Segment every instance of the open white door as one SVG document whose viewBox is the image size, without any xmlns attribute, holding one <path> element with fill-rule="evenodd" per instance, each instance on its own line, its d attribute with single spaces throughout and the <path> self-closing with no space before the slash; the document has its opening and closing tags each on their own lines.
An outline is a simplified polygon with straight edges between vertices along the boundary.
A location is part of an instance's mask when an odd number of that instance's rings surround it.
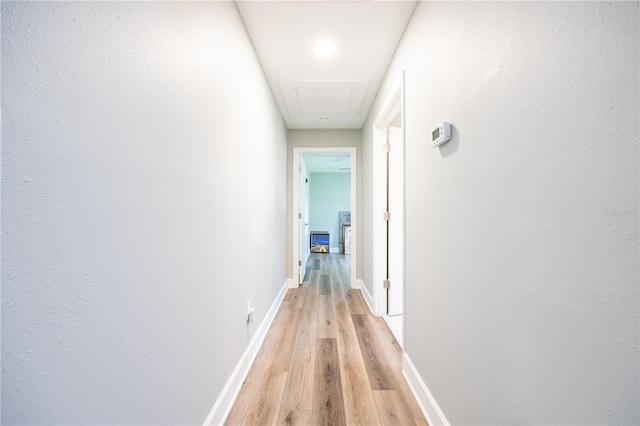
<svg viewBox="0 0 640 426">
<path fill-rule="evenodd" d="M 388 127 L 389 137 L 388 198 L 390 217 L 388 224 L 388 278 L 389 282 L 388 297 L 388 309 L 387 313 L 389 316 L 402 315 L 403 311 L 404 263 L 404 193 L 404 145 L 402 129 L 397 127 Z"/>
<path fill-rule="evenodd" d="M 374 214 L 373 241 L 373 255 L 375 267 L 373 271 L 373 314 L 382 316 L 389 327 L 400 346 L 404 348 L 404 314 L 405 297 L 404 293 L 405 279 L 405 159 L 406 125 L 404 71 L 401 80 L 384 104 L 373 124 L 372 133 L 373 155 L 373 194 L 372 205 Z"/>
<path fill-rule="evenodd" d="M 308 243 L 308 234 L 307 230 L 308 224 L 307 192 L 306 175 L 306 165 L 303 157 L 301 154 L 299 158 L 298 179 L 299 188 L 298 207 L 298 281 L 298 285 L 302 285 L 305 273 L 305 265 Z"/>
</svg>

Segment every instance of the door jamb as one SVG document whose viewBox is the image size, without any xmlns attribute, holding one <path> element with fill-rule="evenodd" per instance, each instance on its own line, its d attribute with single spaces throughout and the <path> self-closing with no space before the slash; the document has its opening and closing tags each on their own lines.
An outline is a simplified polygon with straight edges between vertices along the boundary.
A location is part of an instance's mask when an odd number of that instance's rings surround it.
<svg viewBox="0 0 640 426">
<path fill-rule="evenodd" d="M 386 130 L 393 119 L 400 111 L 402 119 L 402 142 L 405 146 L 405 165 L 406 163 L 406 115 L 405 108 L 404 75 L 403 71 L 401 81 L 397 84 L 373 123 L 372 141 L 373 181 L 372 207 L 373 223 L 372 237 L 373 241 L 373 295 L 373 315 L 382 316 L 386 313 L 383 283 L 385 272 L 384 268 L 385 264 L 385 243 L 384 239 L 385 233 L 383 214 L 385 210 L 386 190 L 386 168 L 384 148 L 386 141 Z M 403 232 L 403 249 L 405 253 L 403 257 L 403 292 L 403 330 L 405 321 L 406 301 L 406 216 L 405 219 L 405 228 Z M 406 189 L 406 168 L 403 185 Z M 405 212 L 406 210 L 406 196 L 405 198 Z M 402 345 L 404 349 L 404 341 Z"/>
</svg>

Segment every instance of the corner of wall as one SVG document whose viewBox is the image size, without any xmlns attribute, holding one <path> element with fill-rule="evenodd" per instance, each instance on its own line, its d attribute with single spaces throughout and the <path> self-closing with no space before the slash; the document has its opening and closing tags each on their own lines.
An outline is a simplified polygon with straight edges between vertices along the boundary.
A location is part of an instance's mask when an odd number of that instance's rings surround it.
<svg viewBox="0 0 640 426">
<path fill-rule="evenodd" d="M 211 425 L 223 425 L 241 389 L 243 383 L 263 343 L 268 331 L 283 300 L 293 280 L 287 279 L 281 288 L 277 296 L 248 346 L 243 354 L 210 412 L 203 424 L 206 426 Z"/>
<path fill-rule="evenodd" d="M 364 281 L 360 279 L 357 280 L 358 286 L 358 287 L 361 291 L 371 313 L 375 314 L 376 316 L 375 311 L 373 308 L 374 303 L 373 302 L 373 297 L 364 283 Z"/>
<path fill-rule="evenodd" d="M 417 370 L 406 352 L 404 352 L 402 358 L 402 363 L 403 373 L 427 421 L 430 426 L 442 425 L 447 426 L 450 424 Z"/>
</svg>

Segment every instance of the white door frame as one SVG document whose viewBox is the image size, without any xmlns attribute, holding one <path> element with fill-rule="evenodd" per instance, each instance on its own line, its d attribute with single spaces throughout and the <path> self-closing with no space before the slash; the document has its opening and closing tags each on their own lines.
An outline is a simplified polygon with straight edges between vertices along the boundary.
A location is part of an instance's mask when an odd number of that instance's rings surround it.
<svg viewBox="0 0 640 426">
<path fill-rule="evenodd" d="M 399 111 L 402 118 L 402 142 L 405 146 L 405 165 L 406 163 L 406 121 L 404 83 L 404 71 L 401 81 L 397 84 L 373 123 L 372 157 L 373 163 L 373 195 L 372 199 L 373 215 L 373 283 L 373 314 L 380 317 L 386 313 L 385 304 L 386 300 L 383 285 L 385 277 L 386 254 L 385 246 L 386 225 L 382 214 L 386 209 L 386 160 L 384 148 L 386 141 L 386 130 Z M 405 279 L 401 284 L 403 288 L 403 314 L 406 308 L 406 292 Z M 406 254 L 406 220 L 403 232 L 403 252 Z M 403 258 L 403 277 L 406 277 L 406 255 Z M 403 177 L 403 191 L 406 187 L 406 170 Z M 405 322 L 405 315 L 403 315 L 403 327 Z M 404 341 L 400 344 L 404 348 Z M 405 199 L 405 212 L 406 210 L 406 197 Z"/>
<path fill-rule="evenodd" d="M 299 235 L 298 220 L 299 198 L 300 194 L 298 177 L 299 159 L 301 154 L 326 153 L 324 154 L 339 153 L 350 153 L 351 163 L 350 185 L 351 209 L 351 231 L 352 235 L 351 242 L 351 280 L 350 284 L 352 288 L 358 288 L 356 279 L 357 259 L 357 235 L 358 231 L 357 218 L 357 194 L 356 190 L 357 174 L 357 160 L 356 156 L 357 152 L 355 147 L 293 147 L 292 170 L 292 198 L 291 213 L 292 221 L 291 225 L 293 241 L 292 248 L 292 275 L 293 279 L 290 286 L 294 288 L 298 287 L 297 281 L 298 267 L 298 261 L 303 259 L 299 259 Z"/>
<path fill-rule="evenodd" d="M 304 233 L 304 238 L 298 241 L 299 246 L 297 247 L 299 256 L 301 256 L 303 267 L 310 254 L 306 252 L 310 249 L 305 245 L 308 243 L 307 236 L 310 236 L 307 229 L 309 224 L 308 210 L 307 199 L 308 201 L 307 171 L 304 159 L 299 157 L 299 164 L 302 168 L 298 167 L 298 173 L 297 178 L 299 195 L 298 202 L 299 200 L 298 211 L 302 213 L 302 214 L 298 221 L 298 236 L 300 237 L 301 233 Z M 305 274 L 302 267 L 300 267 L 294 279 L 300 284 L 302 284 Z M 300 195 L 304 195 L 304 199 L 301 199 Z"/>
</svg>

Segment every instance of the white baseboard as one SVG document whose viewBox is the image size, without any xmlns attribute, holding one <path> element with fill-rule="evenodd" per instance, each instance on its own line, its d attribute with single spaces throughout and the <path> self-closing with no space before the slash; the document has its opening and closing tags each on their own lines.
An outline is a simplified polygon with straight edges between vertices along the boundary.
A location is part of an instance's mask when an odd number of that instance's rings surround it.
<svg viewBox="0 0 640 426">
<path fill-rule="evenodd" d="M 247 347 L 206 419 L 204 423 L 205 426 L 214 425 L 223 425 L 227 417 L 247 375 L 272 323 L 289 287 L 290 282 L 295 282 L 291 279 L 286 280 L 248 346 Z"/>
<path fill-rule="evenodd" d="M 340 253 L 340 248 L 338 247 L 330 247 L 330 253 Z"/>
<path fill-rule="evenodd" d="M 362 280 L 358 280 L 356 281 L 360 281 L 361 285 L 360 288 L 370 311 L 370 312 L 374 313 L 373 306 L 373 300 L 372 296 L 367 288 L 364 284 Z"/>
<path fill-rule="evenodd" d="M 288 288 L 295 288 L 299 287 L 299 286 L 294 279 L 287 279 L 285 284 L 287 287 Z"/>
<path fill-rule="evenodd" d="M 356 279 L 351 288 L 356 289 L 360 289 L 362 286 L 362 280 L 360 279 Z"/>
<path fill-rule="evenodd" d="M 406 352 L 404 352 L 402 358 L 403 373 L 427 421 L 430 426 L 442 425 L 446 426 L 450 425 L 448 421 L 429 390 Z"/>
</svg>

